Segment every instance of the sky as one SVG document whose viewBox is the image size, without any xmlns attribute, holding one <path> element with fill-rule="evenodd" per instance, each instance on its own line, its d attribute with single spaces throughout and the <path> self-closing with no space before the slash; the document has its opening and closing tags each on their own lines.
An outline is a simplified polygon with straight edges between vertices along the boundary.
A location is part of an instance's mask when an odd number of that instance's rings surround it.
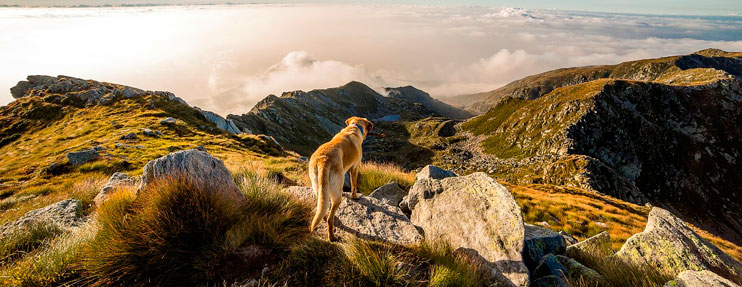
<svg viewBox="0 0 742 287">
<path fill-rule="evenodd" d="M 380 91 L 382 87 L 410 85 L 420 88 L 439 98 L 488 91 L 528 75 L 564 67 L 617 63 L 632 60 L 690 53 L 709 47 L 742 52 L 742 16 L 732 16 L 731 1 L 711 1 L 695 10 L 722 9 L 716 16 L 679 16 L 671 9 L 663 15 L 635 14 L 617 1 L 602 1 L 602 7 L 624 7 L 621 13 L 578 12 L 573 9 L 596 10 L 597 5 L 580 6 L 581 1 L 566 1 L 555 10 L 547 6 L 554 1 L 505 3 L 526 8 L 488 5 L 482 1 L 469 1 L 468 5 L 372 4 L 300 3 L 233 5 L 79 8 L 0 8 L 0 106 L 13 101 L 8 89 L 30 74 L 64 75 L 124 84 L 144 89 L 171 91 L 191 104 L 223 115 L 247 113 L 255 103 L 269 94 L 338 86 L 356 79 Z M 672 0 L 674 9 L 688 11 L 694 2 Z M 33 2 L 49 5 L 58 0 Z"/>
</svg>

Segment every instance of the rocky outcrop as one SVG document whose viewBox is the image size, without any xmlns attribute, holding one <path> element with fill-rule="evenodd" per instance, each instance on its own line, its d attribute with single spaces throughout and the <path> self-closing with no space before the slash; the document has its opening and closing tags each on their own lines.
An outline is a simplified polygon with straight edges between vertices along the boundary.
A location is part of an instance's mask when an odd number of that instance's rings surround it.
<svg viewBox="0 0 742 287">
<path fill-rule="evenodd" d="M 171 117 L 168 117 L 160 121 L 160 124 L 167 125 L 173 125 L 177 123 L 177 121 L 176 119 Z"/>
<path fill-rule="evenodd" d="M 138 189 L 139 191 L 146 190 L 146 186 L 159 178 L 174 177 L 185 177 L 198 183 L 212 187 L 221 192 L 226 196 L 237 199 L 245 199 L 235 182 L 231 174 L 222 161 L 201 150 L 192 149 L 175 152 L 154 160 L 150 161 L 144 166 L 140 184 Z"/>
<path fill-rule="evenodd" d="M 694 271 L 688 270 L 680 273 L 675 280 L 668 282 L 664 287 L 738 287 L 741 286 L 716 274 L 708 270 L 702 271 Z"/>
<path fill-rule="evenodd" d="M 81 212 L 82 205 L 80 201 L 75 199 L 67 199 L 55 203 L 42 208 L 29 211 L 19 218 L 13 221 L 0 226 L 0 235 L 5 236 L 19 228 L 27 227 L 33 224 L 46 224 L 56 228 L 65 229 L 76 226 L 81 223 L 82 210 Z"/>
<path fill-rule="evenodd" d="M 419 103 L 427 109 L 431 111 L 435 112 L 444 117 L 452 119 L 464 119 L 469 118 L 474 115 L 466 111 L 456 108 L 433 98 L 428 93 L 411 86 L 403 86 L 405 87 L 389 88 L 385 88 L 388 97 L 414 103 Z"/>
<path fill-rule="evenodd" d="M 369 196 L 370 197 L 375 198 L 386 204 L 393 206 L 398 206 L 407 192 L 401 188 L 396 182 L 393 182 L 382 186 L 373 191 Z"/>
<path fill-rule="evenodd" d="M 220 129 L 228 132 L 234 134 L 238 134 L 243 133 L 235 124 L 232 120 L 224 118 L 215 113 L 208 111 L 203 110 L 199 108 L 195 107 L 195 109 L 201 113 L 204 117 L 215 124 Z"/>
<path fill-rule="evenodd" d="M 494 264 L 501 273 L 517 286 L 528 286 L 528 271 L 522 259 L 524 235 L 524 226 L 520 208 L 508 190 L 484 173 L 475 173 L 467 176 L 445 178 L 440 180 L 432 179 L 417 180 L 407 195 L 408 207 L 411 211 L 411 221 L 416 225 L 421 227 L 427 240 L 441 239 L 450 243 L 453 248 L 467 248 L 475 250 L 487 261 Z"/>
<path fill-rule="evenodd" d="M 610 235 L 606 230 L 600 233 L 582 241 L 569 246 L 566 249 L 566 254 L 571 257 L 582 258 L 580 257 L 599 258 L 604 258 L 615 254 L 615 252 L 611 246 Z"/>
<path fill-rule="evenodd" d="M 86 149 L 75 152 L 71 152 L 67 154 L 67 158 L 69 163 L 73 165 L 79 165 L 98 159 L 99 155 L 98 150 L 92 149 Z"/>
<path fill-rule="evenodd" d="M 530 270 L 534 270 L 539 261 L 547 254 L 560 255 L 565 254 L 566 242 L 560 234 L 542 227 L 529 224 L 525 224 L 524 229 L 524 234 L 523 261 Z"/>
<path fill-rule="evenodd" d="M 358 199 L 354 200 L 344 197 L 342 202 L 337 211 L 335 220 L 336 234 L 342 238 L 344 236 L 354 236 L 363 239 L 386 241 L 398 244 L 410 244 L 418 242 L 423 238 L 415 227 L 410 221 L 401 211 L 398 207 L 389 205 L 373 197 L 362 196 Z M 311 187 L 306 187 L 294 186 L 287 189 L 286 192 L 313 205 L 316 205 L 316 196 Z M 326 234 L 327 230 L 326 222 L 322 221 L 317 232 Z"/>
<path fill-rule="evenodd" d="M 120 187 L 125 186 L 129 186 L 133 187 L 136 183 L 136 179 L 132 178 L 125 174 L 120 172 L 115 172 L 109 179 L 101 188 L 99 192 L 94 199 L 95 204 L 98 206 L 102 205 L 109 197 L 113 191 Z"/>
<path fill-rule="evenodd" d="M 702 238 L 692 230 L 681 220 L 665 209 L 654 207 L 649 214 L 647 225 L 644 231 L 630 237 L 615 256 L 625 261 L 636 264 L 646 264 L 660 271 L 672 276 L 686 270 L 709 270 L 723 277 L 736 282 L 742 282 L 742 264 L 734 259 L 706 240 Z"/>
<path fill-rule="evenodd" d="M 441 179 L 449 177 L 454 177 L 458 175 L 450 171 L 442 169 L 436 166 L 432 165 L 427 165 L 421 170 L 416 174 L 416 180 L 429 179 Z"/>
</svg>

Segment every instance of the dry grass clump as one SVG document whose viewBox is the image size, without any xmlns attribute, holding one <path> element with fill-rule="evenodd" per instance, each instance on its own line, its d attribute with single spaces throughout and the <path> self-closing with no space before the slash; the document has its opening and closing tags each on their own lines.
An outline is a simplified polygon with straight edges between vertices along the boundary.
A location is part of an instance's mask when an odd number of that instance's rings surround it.
<svg viewBox="0 0 742 287">
<path fill-rule="evenodd" d="M 374 190 L 379 187 L 392 182 L 398 183 L 402 188 L 407 189 L 413 185 L 415 180 L 415 174 L 406 171 L 396 164 L 390 163 L 385 163 L 363 162 L 360 167 L 358 181 L 358 191 L 365 195 L 369 194 Z"/>
<path fill-rule="evenodd" d="M 662 273 L 648 265 L 638 265 L 627 262 L 615 257 L 606 257 L 604 258 L 596 257 L 586 254 L 582 254 L 573 258 L 581 263 L 603 275 L 607 282 L 593 282 L 589 281 L 584 277 L 569 280 L 570 286 L 581 287 L 601 287 L 606 286 L 611 287 L 615 286 L 628 287 L 649 287 L 662 286 L 667 282 L 675 278 L 672 276 Z"/>
</svg>

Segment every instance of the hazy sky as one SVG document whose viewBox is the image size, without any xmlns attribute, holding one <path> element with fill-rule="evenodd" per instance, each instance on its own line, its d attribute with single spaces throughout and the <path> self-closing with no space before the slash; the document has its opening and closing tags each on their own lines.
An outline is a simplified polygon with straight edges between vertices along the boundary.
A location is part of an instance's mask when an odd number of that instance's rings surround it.
<svg viewBox="0 0 742 287">
<path fill-rule="evenodd" d="M 12 100 L 8 89 L 30 74 L 66 75 L 130 85 L 144 89 L 172 91 L 193 105 L 222 114 L 247 112 L 255 103 L 270 93 L 337 86 L 352 80 L 359 80 L 373 87 L 413 85 L 440 97 L 491 90 L 524 76 L 561 67 L 616 63 L 636 59 L 688 53 L 710 47 L 742 52 L 742 16 L 697 17 L 574 12 L 550 9 L 455 6 L 308 4 L 271 4 L 263 5 L 112 8 L 0 8 L 0 106 Z M 704 6 L 727 5 L 732 1 L 716 1 Z M 618 1 L 603 1 L 606 6 L 617 5 Z M 579 1 L 566 1 L 577 6 Z"/>
</svg>

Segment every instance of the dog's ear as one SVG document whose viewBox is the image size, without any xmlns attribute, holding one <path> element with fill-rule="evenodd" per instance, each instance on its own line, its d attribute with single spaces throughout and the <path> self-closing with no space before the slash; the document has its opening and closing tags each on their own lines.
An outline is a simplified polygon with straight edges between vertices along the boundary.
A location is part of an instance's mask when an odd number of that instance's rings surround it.
<svg viewBox="0 0 742 287">
<path fill-rule="evenodd" d="M 346 126 L 350 125 L 350 123 L 353 118 L 353 117 L 349 118 L 345 121 Z"/>
<path fill-rule="evenodd" d="M 368 131 L 366 132 L 369 132 L 374 128 L 374 124 L 370 121 L 366 120 L 367 124 L 367 129 Z"/>
</svg>

